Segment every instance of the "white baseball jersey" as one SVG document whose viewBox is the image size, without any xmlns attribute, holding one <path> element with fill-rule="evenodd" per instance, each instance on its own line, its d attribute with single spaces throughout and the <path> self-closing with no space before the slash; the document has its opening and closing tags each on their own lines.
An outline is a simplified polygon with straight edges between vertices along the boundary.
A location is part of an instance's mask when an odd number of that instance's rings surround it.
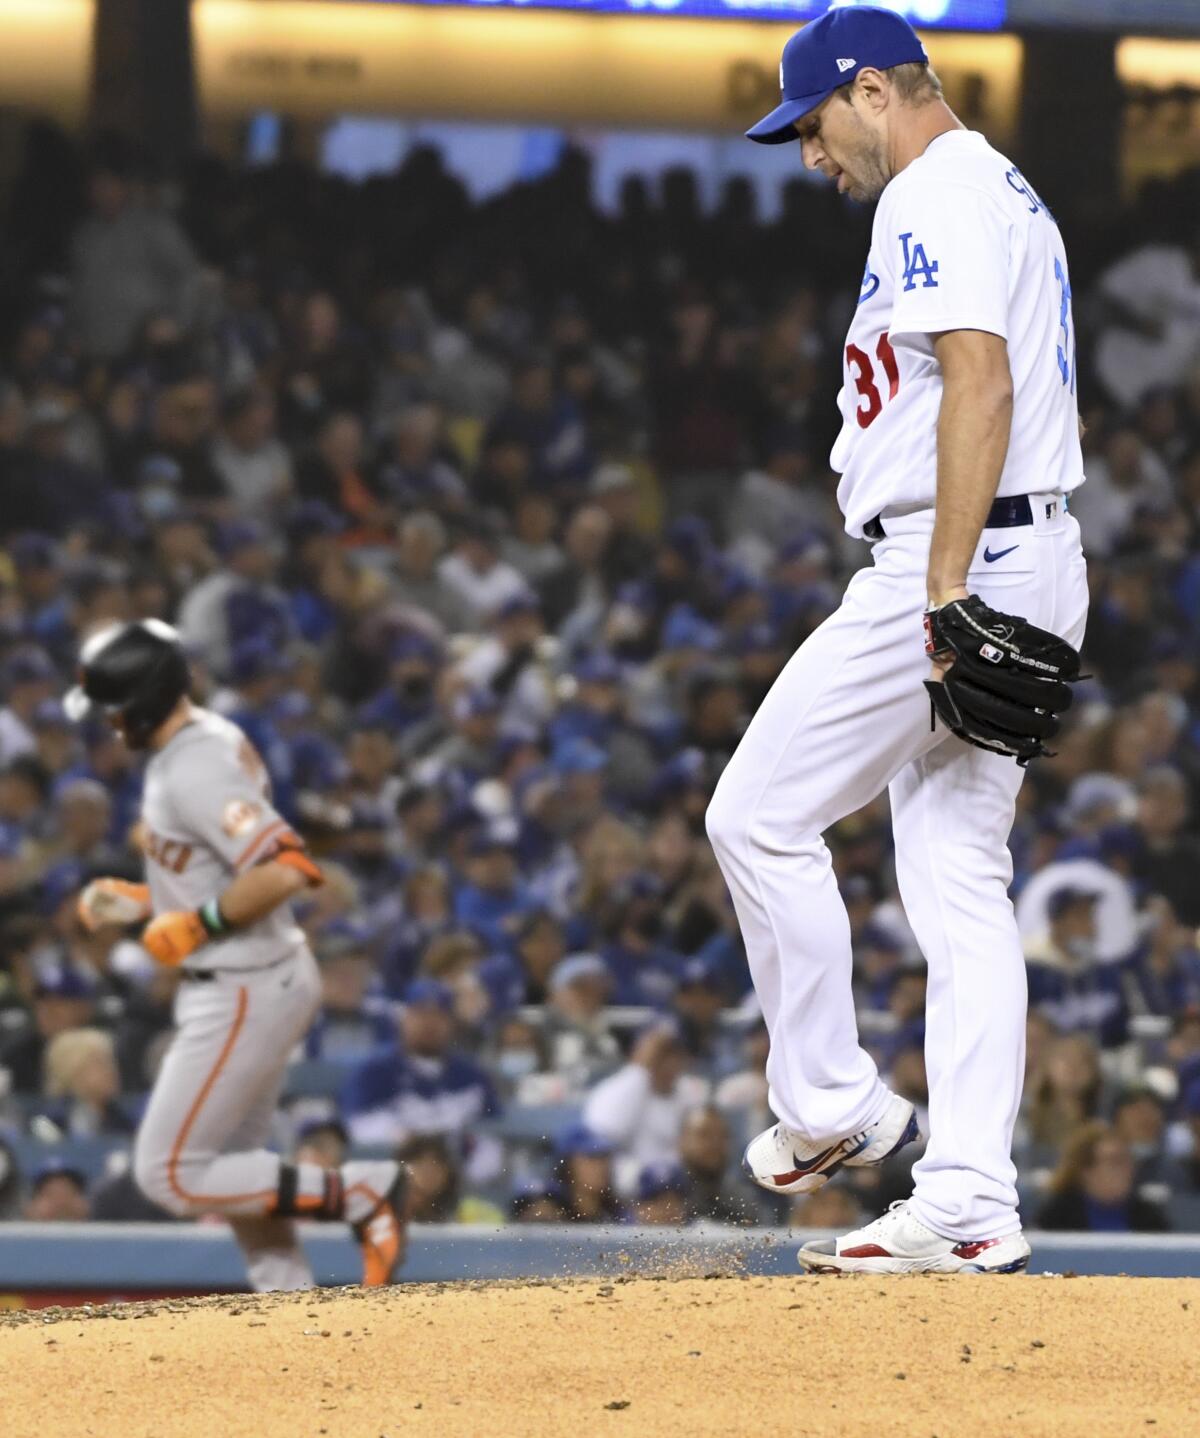
<svg viewBox="0 0 1200 1438">
<path fill-rule="evenodd" d="M 152 756 L 146 770 L 142 807 L 142 845 L 154 913 L 196 908 L 219 895 L 238 874 L 268 858 L 285 842 L 296 842 L 287 824 L 272 807 L 268 774 L 255 748 L 237 726 L 213 712 L 197 708 L 194 719 Z M 199 950 L 184 967 L 204 969 L 249 969 L 270 966 L 303 946 L 307 940 L 284 903 L 256 923 Z"/>
<path fill-rule="evenodd" d="M 957 130 L 943 134 L 886 186 L 878 205 L 860 295 L 843 354 L 842 429 L 831 455 L 831 466 L 842 475 L 837 493 L 848 533 L 862 538 L 864 524 L 891 507 L 933 506 L 936 494 L 938 417 L 942 396 L 942 379 L 931 337 L 950 330 L 973 329 L 1006 339 L 1015 396 L 1010 441 L 997 495 L 1068 492 L 1084 480 L 1077 416 L 1074 331 L 1066 253 L 1054 217 L 1021 172 L 976 132 Z"/>
</svg>

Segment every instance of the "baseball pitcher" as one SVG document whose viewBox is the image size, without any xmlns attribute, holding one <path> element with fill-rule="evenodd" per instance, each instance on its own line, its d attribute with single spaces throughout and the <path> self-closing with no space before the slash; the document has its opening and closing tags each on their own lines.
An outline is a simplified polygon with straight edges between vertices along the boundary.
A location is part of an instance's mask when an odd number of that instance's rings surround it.
<svg viewBox="0 0 1200 1438">
<path fill-rule="evenodd" d="M 288 901 L 323 877 L 296 834 L 272 807 L 267 773 L 256 751 L 236 725 L 190 702 L 188 665 L 177 632 L 157 620 L 110 626 L 89 637 L 81 652 L 79 685 L 66 696 L 67 711 L 74 720 L 100 710 L 132 749 L 148 751 L 139 834 L 146 865 L 146 885 L 99 878 L 82 890 L 77 911 L 87 928 L 148 922 L 141 941 L 157 962 L 178 969 L 181 980 L 175 1008 L 176 1035 L 165 1057 L 136 1140 L 133 1173 L 148 1197 L 178 1216 L 224 1213 L 245 1253 L 250 1280 L 255 1290 L 308 1288 L 314 1279 L 294 1232 L 294 1217 L 349 1221 L 363 1250 L 365 1284 L 386 1284 L 404 1255 L 404 1170 L 396 1162 L 348 1162 L 339 1169 L 287 1163 L 265 1146 L 291 1051 L 310 1025 L 320 1000 L 317 967 Z"/>
<path fill-rule="evenodd" d="M 844 1165 L 875 1165 L 918 1136 L 912 1104 L 889 1091 L 858 1039 L 852 995 L 850 931 L 822 832 L 889 788 L 900 896 L 928 965 L 926 1058 L 930 1093 L 928 1147 L 914 1169 L 914 1195 L 860 1231 L 801 1249 L 801 1266 L 821 1270 L 1017 1272 L 1027 1264 L 1010 1150 L 1023 1079 L 1026 979 L 1008 888 L 1012 873 L 1007 841 L 1026 762 L 1046 752 L 1077 677 L 1087 600 L 1086 570 L 1067 495 L 1082 482 L 1070 283 L 1064 246 L 1053 216 L 1029 179 L 949 110 L 917 34 L 890 10 L 860 6 L 835 9 L 793 36 L 782 54 L 782 103 L 748 133 L 758 143 L 799 142 L 802 159 L 858 201 L 877 201 L 870 251 L 843 355 L 842 429 L 831 456 L 847 531 L 872 543 L 872 565 L 853 577 L 840 608 L 795 653 L 756 714 L 712 798 L 706 824 L 736 907 L 771 1041 L 767 1072 L 776 1125 L 750 1142 L 743 1161 L 752 1179 L 774 1192 L 811 1192 Z"/>
</svg>

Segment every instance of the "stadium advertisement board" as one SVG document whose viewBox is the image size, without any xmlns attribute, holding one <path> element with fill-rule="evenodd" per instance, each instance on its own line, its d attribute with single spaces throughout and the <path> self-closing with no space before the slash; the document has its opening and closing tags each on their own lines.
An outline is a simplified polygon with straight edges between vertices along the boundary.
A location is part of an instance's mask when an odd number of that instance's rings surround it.
<svg viewBox="0 0 1200 1438">
<path fill-rule="evenodd" d="M 197 0 L 192 9 L 199 90 L 206 120 L 219 125 L 265 109 L 308 120 L 350 114 L 681 130 L 737 134 L 777 102 L 779 56 L 792 26 L 748 21 L 573 13 L 548 8 L 513 10 L 485 4 L 464 9 L 443 5 L 324 4 L 286 0 Z M 949 96 L 977 126 L 1002 143 L 1014 132 L 1022 49 L 1015 35 L 923 31 Z"/>
<path fill-rule="evenodd" d="M 474 9 L 552 9 L 590 13 L 672 15 L 709 19 L 717 18 L 756 19 L 799 22 L 810 20 L 837 6 L 857 4 L 854 0 L 790 0 L 402 0 L 406 3 L 437 5 L 449 4 Z M 1006 0 L 872 0 L 876 4 L 900 13 L 917 26 L 969 30 L 995 30 L 1005 22 Z"/>
</svg>

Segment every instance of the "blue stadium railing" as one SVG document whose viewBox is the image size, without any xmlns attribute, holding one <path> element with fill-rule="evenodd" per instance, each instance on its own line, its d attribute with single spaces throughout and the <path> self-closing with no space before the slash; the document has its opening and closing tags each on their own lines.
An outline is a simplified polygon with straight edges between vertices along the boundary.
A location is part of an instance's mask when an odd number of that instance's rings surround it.
<svg viewBox="0 0 1200 1438">
<path fill-rule="evenodd" d="M 601 1275 L 700 1276 L 712 1272 L 797 1276 L 795 1253 L 801 1235 L 781 1229 L 733 1230 L 699 1226 L 683 1230 L 629 1227 L 595 1228 L 520 1225 L 502 1229 L 465 1225 L 416 1225 L 402 1279 L 411 1282 Z M 227 1229 L 213 1224 L 32 1224 L 0 1223 L 0 1294 L 83 1293 L 136 1299 L 140 1293 L 236 1291 L 246 1287 L 241 1257 Z M 1029 1233 L 1034 1252 L 1030 1273 L 1200 1277 L 1200 1236 L 1077 1235 L 1040 1233 Z M 342 1285 L 360 1281 L 359 1251 L 342 1226 L 304 1224 L 302 1238 L 320 1285 Z"/>
</svg>

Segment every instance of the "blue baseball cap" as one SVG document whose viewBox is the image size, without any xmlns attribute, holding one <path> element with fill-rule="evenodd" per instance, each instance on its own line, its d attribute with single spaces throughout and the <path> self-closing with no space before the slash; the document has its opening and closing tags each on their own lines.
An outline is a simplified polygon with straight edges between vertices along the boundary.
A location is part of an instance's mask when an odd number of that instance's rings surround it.
<svg viewBox="0 0 1200 1438">
<path fill-rule="evenodd" d="M 573 671 L 573 676 L 579 684 L 617 684 L 621 682 L 623 675 L 621 663 L 613 655 L 605 651 L 597 651 L 584 656 L 576 664 Z"/>
<path fill-rule="evenodd" d="M 230 659 L 228 678 L 232 684 L 239 686 L 255 682 L 260 679 L 284 673 L 289 667 L 286 656 L 280 653 L 276 644 L 266 637 L 261 635 L 241 640 L 233 649 Z"/>
<path fill-rule="evenodd" d="M 551 993 L 557 993 L 569 985 L 581 979 L 601 979 L 611 984 L 612 976 L 605 961 L 598 954 L 578 953 L 565 957 L 556 964 L 548 979 L 548 988 Z"/>
<path fill-rule="evenodd" d="M 49 698 L 40 702 L 34 710 L 33 721 L 35 730 L 71 730 L 73 727 L 60 700 Z"/>
<path fill-rule="evenodd" d="M 603 748 L 584 737 L 567 738 L 555 748 L 551 760 L 552 767 L 561 775 L 593 774 L 605 770 L 610 759 Z"/>
<path fill-rule="evenodd" d="M 248 548 L 264 546 L 268 543 L 268 535 L 264 526 L 256 521 L 243 519 L 230 521 L 220 527 L 217 533 L 217 546 L 221 558 L 227 559 Z"/>
<path fill-rule="evenodd" d="M 567 1195 L 562 1185 L 552 1180 L 535 1175 L 518 1180 L 514 1187 L 510 1208 L 512 1216 L 517 1217 L 538 1202 L 549 1200 L 557 1204 L 565 1210 L 567 1203 Z"/>
<path fill-rule="evenodd" d="M 486 715 L 496 714 L 502 706 L 499 697 L 489 689 L 478 688 L 464 691 L 455 697 L 452 706 L 452 715 L 455 720 L 465 720 Z"/>
<path fill-rule="evenodd" d="M 687 1176 L 678 1164 L 670 1162 L 656 1162 L 644 1166 L 639 1173 L 637 1183 L 637 1197 L 639 1201 L 646 1201 L 670 1193 L 685 1194 L 687 1190 Z"/>
<path fill-rule="evenodd" d="M 537 595 L 532 589 L 522 589 L 503 600 L 494 610 L 490 618 L 497 622 L 502 622 L 521 615 L 541 613 L 542 605 Z"/>
<path fill-rule="evenodd" d="M 10 690 L 21 685 L 46 682 L 56 678 L 58 672 L 46 651 L 35 645 L 27 645 L 11 653 L 5 660 L 1 675 L 5 688 Z"/>
<path fill-rule="evenodd" d="M 745 133 L 749 139 L 765 144 L 776 144 L 798 139 L 794 123 L 821 105 L 835 90 L 852 81 L 863 67 L 884 70 L 907 63 L 926 63 L 929 58 L 919 37 L 906 20 L 892 11 L 873 6 L 854 5 L 831 10 L 792 36 L 784 48 L 780 70 L 782 103 Z"/>
<path fill-rule="evenodd" d="M 610 1140 L 581 1123 L 576 1123 L 557 1135 L 554 1145 L 555 1158 L 561 1159 L 579 1155 L 600 1157 L 612 1155 L 614 1148 Z"/>
<path fill-rule="evenodd" d="M 724 993 L 725 985 L 720 962 L 713 958 L 696 955 L 686 961 L 679 975 L 679 987 L 701 987 L 716 993 Z"/>
<path fill-rule="evenodd" d="M 389 662 L 396 664 L 418 660 L 433 664 L 438 663 L 441 657 L 441 651 L 436 641 L 430 636 L 413 631 L 408 630 L 397 633 L 391 640 L 388 649 Z"/>
<path fill-rule="evenodd" d="M 412 981 L 403 992 L 402 1001 L 406 1007 L 435 1007 L 447 1012 L 452 1012 L 454 1005 L 454 992 L 448 985 L 437 980 L 426 977 L 420 977 Z"/>
<path fill-rule="evenodd" d="M 49 1182 L 56 1177 L 68 1178 L 83 1194 L 87 1192 L 87 1178 L 82 1169 L 63 1156 L 55 1155 L 43 1161 L 34 1172 L 31 1181 L 31 1190 L 35 1195 Z"/>
<path fill-rule="evenodd" d="M 97 997 L 97 983 L 92 977 L 68 961 L 52 961 L 40 966 L 35 976 L 33 989 L 35 997 L 46 997 L 91 999 Z"/>
<path fill-rule="evenodd" d="M 316 1134 L 328 1131 L 334 1133 L 344 1144 L 349 1142 L 348 1132 L 342 1120 L 335 1114 L 308 1118 L 298 1126 L 295 1137 L 298 1143 L 306 1141 Z"/>
</svg>

